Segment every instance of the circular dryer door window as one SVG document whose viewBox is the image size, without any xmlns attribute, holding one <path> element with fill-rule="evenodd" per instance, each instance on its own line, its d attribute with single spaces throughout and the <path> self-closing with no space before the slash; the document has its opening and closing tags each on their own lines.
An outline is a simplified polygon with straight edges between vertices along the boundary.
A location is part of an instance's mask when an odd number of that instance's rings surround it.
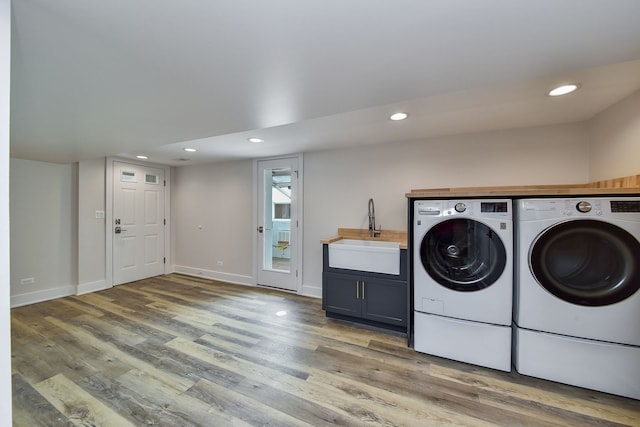
<svg viewBox="0 0 640 427">
<path fill-rule="evenodd" d="M 588 306 L 602 306 L 617 303 L 634 294 L 640 287 L 640 272 L 638 257 L 640 250 L 640 244 L 630 233 L 610 223 L 594 220 L 574 220 L 555 225 L 543 231 L 532 245 L 529 256 L 530 268 L 537 281 L 549 292 L 562 300 L 579 305 Z"/>
<path fill-rule="evenodd" d="M 494 283 L 501 275 L 505 268 L 507 258 L 504 244 L 498 235 L 488 226 L 480 222 L 469 219 L 451 219 L 439 223 L 430 229 L 425 236 L 421 244 L 420 254 L 422 263 L 428 274 L 441 285 L 456 291 L 475 291 L 486 288 Z"/>
</svg>

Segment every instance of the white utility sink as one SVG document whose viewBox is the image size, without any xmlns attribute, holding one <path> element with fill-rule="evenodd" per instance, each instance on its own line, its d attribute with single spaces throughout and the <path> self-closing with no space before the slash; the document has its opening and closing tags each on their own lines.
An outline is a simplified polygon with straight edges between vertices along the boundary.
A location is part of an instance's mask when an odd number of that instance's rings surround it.
<svg viewBox="0 0 640 427">
<path fill-rule="evenodd" d="M 400 244 L 396 242 L 365 240 L 343 239 L 329 244 L 329 267 L 372 272 L 396 275 L 400 274 Z"/>
</svg>

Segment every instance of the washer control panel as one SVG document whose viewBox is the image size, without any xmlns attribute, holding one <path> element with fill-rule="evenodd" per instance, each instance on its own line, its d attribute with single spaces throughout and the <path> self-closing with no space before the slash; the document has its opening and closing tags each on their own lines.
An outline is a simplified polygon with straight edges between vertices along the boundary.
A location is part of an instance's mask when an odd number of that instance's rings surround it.
<svg viewBox="0 0 640 427">
<path fill-rule="evenodd" d="M 470 199 L 466 200 L 419 200 L 415 202 L 414 211 L 416 220 L 428 217 L 442 217 L 462 215 L 465 216 L 473 216 L 489 218 L 495 217 L 504 218 L 511 218 L 511 200 L 497 200 Z"/>
</svg>

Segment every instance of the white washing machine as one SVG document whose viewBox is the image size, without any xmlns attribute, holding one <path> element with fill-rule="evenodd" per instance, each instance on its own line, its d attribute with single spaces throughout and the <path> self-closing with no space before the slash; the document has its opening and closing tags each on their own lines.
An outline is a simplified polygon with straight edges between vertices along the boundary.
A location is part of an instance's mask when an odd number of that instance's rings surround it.
<svg viewBox="0 0 640 427">
<path fill-rule="evenodd" d="M 470 199 L 466 200 L 418 200 L 414 202 L 413 234 L 414 337 L 414 347 L 416 351 L 505 371 L 511 371 L 513 264 L 513 225 L 511 200 Z"/>
<path fill-rule="evenodd" d="M 586 197 L 563 199 L 525 199 L 516 201 L 516 294 L 514 312 L 514 360 L 517 371 L 523 374 L 629 397 L 640 399 L 640 197 Z"/>
</svg>

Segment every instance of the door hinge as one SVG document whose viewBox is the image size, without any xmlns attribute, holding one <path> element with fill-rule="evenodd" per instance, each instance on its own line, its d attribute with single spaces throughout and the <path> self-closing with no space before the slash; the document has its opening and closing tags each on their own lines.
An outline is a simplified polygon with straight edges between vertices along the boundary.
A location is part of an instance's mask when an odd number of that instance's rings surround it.
<svg viewBox="0 0 640 427">
<path fill-rule="evenodd" d="M 164 219 L 164 225 L 166 225 L 166 219 Z"/>
<path fill-rule="evenodd" d="M 166 187 L 166 180 L 163 180 L 164 183 L 164 187 Z"/>
<path fill-rule="evenodd" d="M 295 172 L 296 178 L 299 178 L 298 170 L 293 171 Z"/>
<path fill-rule="evenodd" d="M 299 225 L 298 224 L 298 220 L 296 220 L 296 227 L 297 229 Z"/>
<path fill-rule="evenodd" d="M 298 270 L 296 270 L 296 279 L 298 276 Z"/>
<path fill-rule="evenodd" d="M 166 264 L 166 257 L 163 257 L 163 263 Z"/>
</svg>

